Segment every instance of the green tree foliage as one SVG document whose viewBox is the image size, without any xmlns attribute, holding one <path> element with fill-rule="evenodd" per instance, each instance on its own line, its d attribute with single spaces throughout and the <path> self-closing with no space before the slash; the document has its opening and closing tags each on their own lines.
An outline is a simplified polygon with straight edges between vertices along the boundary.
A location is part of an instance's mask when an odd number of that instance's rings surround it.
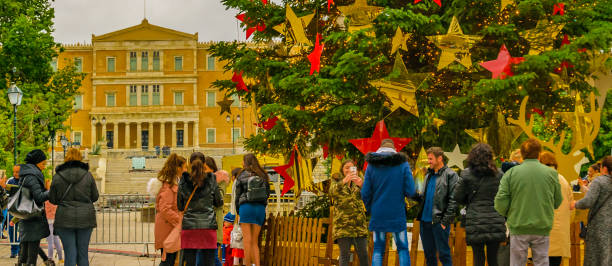
<svg viewBox="0 0 612 266">
<path fill-rule="evenodd" d="M 0 169 L 6 169 L 10 172 L 14 163 L 12 154 L 15 146 L 13 139 L 13 109 L 6 94 L 10 84 L 14 81 L 24 94 L 22 102 L 17 111 L 17 125 L 19 158 L 17 163 L 21 163 L 27 152 L 34 148 L 47 149 L 52 131 L 58 131 L 65 128 L 64 123 L 68 118 L 73 107 L 73 98 L 81 84 L 84 74 L 78 73 L 75 66 L 71 64 L 64 68 L 56 71 L 52 68 L 51 63 L 61 50 L 60 44 L 56 43 L 52 37 L 54 12 L 49 1 L 37 0 L 0 0 L 0 75 L 3 80 L 0 85 Z"/>
<path fill-rule="evenodd" d="M 253 35 L 254 44 L 222 42 L 210 48 L 214 54 L 227 62 L 226 71 L 243 71 L 250 92 L 236 91 L 235 84 L 229 80 L 216 81 L 215 85 L 228 94 L 237 94 L 258 108 L 260 121 L 275 116 L 280 116 L 279 126 L 251 137 L 246 142 L 247 149 L 258 152 L 287 154 L 296 144 L 303 150 L 313 151 L 328 143 L 332 155 L 348 151 L 350 157 L 359 157 L 360 153 L 349 143 L 349 139 L 369 137 L 376 123 L 385 118 L 391 136 L 415 138 L 405 150 L 415 158 L 421 146 L 441 146 L 448 150 L 458 142 L 466 152 L 473 141 L 463 130 L 487 127 L 500 109 L 506 118 L 518 116 L 520 101 L 526 96 L 530 96 L 529 109 L 536 107 L 549 114 L 555 111 L 572 111 L 574 102 L 573 91 L 582 94 L 584 99 L 595 90 L 584 81 L 589 75 L 589 58 L 595 51 L 608 50 L 612 39 L 612 0 L 579 0 L 566 3 L 565 15 L 552 15 L 555 0 L 517 0 L 500 12 L 500 1 L 482 0 L 442 0 L 442 8 L 429 0 L 417 4 L 403 0 L 370 0 L 368 4 L 385 8 L 373 21 L 373 35 L 365 31 L 348 32 L 338 21 L 351 24 L 350 17 L 343 19 L 337 7 L 352 4 L 354 0 L 336 0 L 329 13 L 325 0 L 297 1 L 273 1 L 265 6 L 258 0 L 221 0 L 226 7 L 240 10 L 250 18 L 243 28 L 265 23 L 266 29 Z M 390 75 L 396 55 L 391 54 L 391 41 L 398 26 L 403 32 L 412 34 L 407 43 L 408 51 L 399 51 L 410 73 L 433 73 L 417 91 L 419 118 L 403 110 L 391 112 L 389 99 L 369 82 Z M 290 5 L 298 17 L 314 13 L 314 19 L 306 28 L 307 37 L 313 42 L 317 33 L 322 34 L 324 45 L 320 74 L 309 75 L 310 64 L 306 57 L 314 47 L 310 47 L 295 55 L 280 52 L 287 38 L 272 28 L 286 21 L 286 5 Z M 464 34 L 482 36 L 470 51 L 473 65 L 467 68 L 456 63 L 437 71 L 437 66 L 441 52 L 427 37 L 446 33 L 453 16 L 457 17 Z M 540 19 L 566 25 L 554 40 L 553 49 L 537 55 L 527 55 L 531 44 L 519 34 L 534 27 Z M 491 73 L 480 66 L 479 62 L 496 60 L 500 47 L 505 44 L 513 57 L 525 57 L 526 61 L 513 67 L 514 76 L 506 79 L 491 79 Z M 555 84 L 550 75 L 565 60 L 574 66 L 567 70 L 571 90 L 554 90 Z M 434 116 L 447 123 L 438 128 L 433 125 Z M 569 36 L 571 44 L 560 47 L 564 34 Z"/>
</svg>

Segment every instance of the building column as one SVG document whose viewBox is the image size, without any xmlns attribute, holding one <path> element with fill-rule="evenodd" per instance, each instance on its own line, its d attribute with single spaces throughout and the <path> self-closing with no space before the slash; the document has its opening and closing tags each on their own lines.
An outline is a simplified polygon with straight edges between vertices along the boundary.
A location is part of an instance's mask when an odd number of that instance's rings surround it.
<svg viewBox="0 0 612 266">
<path fill-rule="evenodd" d="M 165 121 L 161 121 L 163 122 L 160 122 L 160 146 L 162 147 L 166 146 L 165 135 Z"/>
<path fill-rule="evenodd" d="M 151 149 L 155 146 L 154 143 L 154 137 L 153 130 L 154 130 L 153 126 L 153 122 L 149 122 L 148 129 L 148 133 L 149 137 L 148 142 L 148 146 L 149 150 L 153 150 Z"/>
<path fill-rule="evenodd" d="M 130 122 L 125 122 L 125 149 L 130 149 L 131 142 L 130 137 L 131 137 Z"/>
<path fill-rule="evenodd" d="M 184 135 L 183 133 L 184 139 L 184 147 L 188 147 L 189 145 L 189 130 L 188 132 L 189 126 L 189 122 L 185 121 L 184 123 L 183 121 L 183 127 Z"/>
<path fill-rule="evenodd" d="M 177 147 L 177 143 L 176 128 L 176 121 L 172 121 L 172 129 L 171 134 L 172 138 L 172 142 L 170 146 L 173 148 Z"/>
<path fill-rule="evenodd" d="M 118 122 L 114 121 L 116 122 L 113 122 L 113 149 L 118 149 L 118 143 L 119 138 L 118 133 Z"/>
<path fill-rule="evenodd" d="M 199 123 L 198 121 L 194 121 L 194 125 L 193 129 L 194 135 L 194 146 L 195 148 L 199 148 Z"/>
<path fill-rule="evenodd" d="M 106 134 L 107 129 L 106 124 L 107 123 L 101 123 L 101 133 L 102 137 L 104 140 L 103 146 L 105 149 L 108 148 L 108 140 L 106 138 L 107 135 Z"/>
<path fill-rule="evenodd" d="M 136 148 L 139 150 L 143 149 L 142 148 L 142 122 L 138 122 L 136 123 L 137 125 L 137 143 Z"/>
<path fill-rule="evenodd" d="M 97 128 L 97 121 L 96 123 L 92 122 L 91 129 L 91 148 L 93 148 L 93 145 L 97 144 L 96 134 Z M 54 141 L 53 139 L 52 144 L 55 145 L 55 140 Z"/>
</svg>

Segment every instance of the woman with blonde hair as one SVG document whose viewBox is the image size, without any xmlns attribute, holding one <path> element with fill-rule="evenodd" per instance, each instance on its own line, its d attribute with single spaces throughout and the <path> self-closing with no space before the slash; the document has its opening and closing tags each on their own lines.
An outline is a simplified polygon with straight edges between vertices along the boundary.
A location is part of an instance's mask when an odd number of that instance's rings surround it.
<svg viewBox="0 0 612 266">
<path fill-rule="evenodd" d="M 550 233 L 549 245 L 549 264 L 552 266 L 557 266 L 561 265 L 563 258 L 571 258 L 570 245 L 570 229 L 571 209 L 573 209 L 570 205 L 573 200 L 573 194 L 571 186 L 565 178 L 560 173 L 558 177 L 561 188 L 561 193 L 563 197 L 563 200 L 560 206 L 554 212 L 553 228 Z M 540 155 L 539 159 L 541 163 L 557 170 L 558 164 L 554 154 L 545 150 Z"/>
<path fill-rule="evenodd" d="M 97 201 L 99 196 L 95 181 L 92 175 L 89 171 L 89 164 L 82 162 L 81 152 L 75 148 L 70 148 L 66 155 L 65 162 L 56 168 L 56 173 L 53 179 L 49 193 L 49 201 L 57 206 L 54 225 L 54 230 L 59 236 L 63 244 L 66 266 L 75 266 L 73 265 L 85 266 L 89 265 L 88 256 L 88 248 L 91 235 L 93 228 L 96 227 L 96 215 L 93 203 Z"/>
<path fill-rule="evenodd" d="M 179 225 L 181 218 L 177 206 L 178 181 L 182 174 L 187 171 L 187 164 L 185 158 L 174 153 L 172 153 L 165 162 L 156 179 L 152 179 L 149 183 L 148 188 L 149 194 L 156 196 L 155 239 L 155 249 L 160 249 L 162 253 L 162 260 L 159 266 L 170 266 L 174 265 L 176 258 L 176 252 L 169 253 L 164 250 L 164 242 L 172 230 Z M 176 241 L 180 241 L 177 237 Z"/>
</svg>

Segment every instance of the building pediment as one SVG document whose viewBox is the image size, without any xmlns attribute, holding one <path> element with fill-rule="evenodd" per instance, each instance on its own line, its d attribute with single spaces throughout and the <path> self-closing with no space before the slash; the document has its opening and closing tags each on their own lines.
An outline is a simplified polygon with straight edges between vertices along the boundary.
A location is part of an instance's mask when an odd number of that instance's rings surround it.
<svg viewBox="0 0 612 266">
<path fill-rule="evenodd" d="M 151 24 L 150 25 L 146 19 L 144 19 L 141 24 L 120 30 L 97 36 L 92 34 L 92 42 L 104 42 L 127 41 L 166 41 L 173 40 L 198 41 L 198 33 L 190 34 L 166 28 Z"/>
</svg>

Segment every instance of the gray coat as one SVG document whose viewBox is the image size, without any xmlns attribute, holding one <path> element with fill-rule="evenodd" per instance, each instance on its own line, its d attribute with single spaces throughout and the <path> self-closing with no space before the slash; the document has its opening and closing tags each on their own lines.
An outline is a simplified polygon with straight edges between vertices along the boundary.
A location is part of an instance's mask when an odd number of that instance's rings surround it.
<svg viewBox="0 0 612 266">
<path fill-rule="evenodd" d="M 55 217 L 54 228 L 91 228 L 96 227 L 96 216 L 93 202 L 98 201 L 99 195 L 93 176 L 88 172 L 89 168 L 88 164 L 78 161 L 70 161 L 58 166 L 50 188 L 49 197 L 50 202 L 58 206 Z M 71 183 L 73 185 L 68 192 L 68 189 Z"/>
<path fill-rule="evenodd" d="M 31 192 L 34 201 L 40 206 L 44 206 L 44 202 L 48 200 L 48 192 L 45 188 L 44 183 L 44 177 L 42 172 L 36 165 L 30 164 L 21 165 L 19 174 L 20 180 L 22 186 L 28 188 Z M 21 241 L 38 241 L 49 236 L 50 233 L 48 223 L 44 209 L 40 216 L 33 217 L 26 220 L 21 220 L 19 228 L 20 230 Z"/>
<path fill-rule="evenodd" d="M 585 241 L 586 245 L 585 247 L 584 266 L 612 265 L 612 195 L 612 177 L 604 175 L 596 178 L 589 187 L 589 190 L 584 198 L 576 202 L 576 208 L 581 209 L 590 209 L 588 217 L 588 229 Z"/>
</svg>

